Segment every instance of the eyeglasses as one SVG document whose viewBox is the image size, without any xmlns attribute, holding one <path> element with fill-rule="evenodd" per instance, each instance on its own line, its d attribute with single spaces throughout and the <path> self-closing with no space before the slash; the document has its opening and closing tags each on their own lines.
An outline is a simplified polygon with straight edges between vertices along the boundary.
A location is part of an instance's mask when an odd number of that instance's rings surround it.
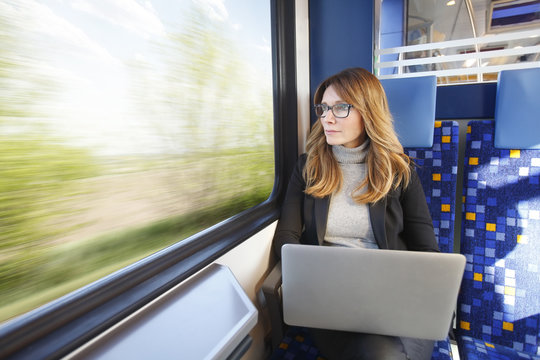
<svg viewBox="0 0 540 360">
<path fill-rule="evenodd" d="M 335 118 L 345 118 L 349 116 L 350 110 L 353 105 L 349 104 L 338 104 L 331 106 L 324 104 L 318 104 L 314 106 L 315 113 L 317 117 L 324 118 L 327 114 L 329 109 L 331 110 Z"/>
</svg>

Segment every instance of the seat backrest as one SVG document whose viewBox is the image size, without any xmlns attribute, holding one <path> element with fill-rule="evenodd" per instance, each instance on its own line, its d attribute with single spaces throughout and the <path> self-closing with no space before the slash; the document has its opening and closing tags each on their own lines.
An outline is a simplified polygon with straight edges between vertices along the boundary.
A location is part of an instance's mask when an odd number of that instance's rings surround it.
<svg viewBox="0 0 540 360">
<path fill-rule="evenodd" d="M 524 75 L 522 70 L 501 72 L 498 85 L 495 121 L 474 121 L 469 123 L 467 134 L 464 173 L 464 204 L 460 252 L 466 256 L 467 264 L 458 303 L 458 327 L 461 334 L 535 354 L 539 353 L 540 322 L 540 149 L 532 149 L 531 145 L 540 144 L 540 103 L 537 98 L 540 91 L 540 69 L 526 72 L 526 78 L 533 77 L 534 81 L 528 81 L 520 86 L 515 85 Z M 530 116 L 535 116 L 536 122 L 522 123 Z M 521 132 L 507 131 L 508 127 L 521 128 Z M 519 110 L 511 111 L 514 106 L 519 106 Z"/>
<path fill-rule="evenodd" d="M 403 147 L 432 147 L 433 141 L 436 95 L 436 76 L 426 76 L 424 77 L 419 77 L 392 79 L 384 79 L 380 81 L 384 88 L 388 101 L 389 107 L 394 119 L 394 126 L 399 139 Z"/>
<path fill-rule="evenodd" d="M 420 178 L 433 222 L 435 232 L 441 251 L 446 252 L 453 252 L 453 248 L 455 213 L 455 202 L 458 155 L 458 136 L 459 130 L 457 122 L 451 121 L 435 121 L 436 81 L 436 76 L 396 79 L 386 79 L 381 81 L 387 95 L 390 109 L 394 119 L 394 125 L 399 138 L 407 153 L 418 166 L 416 170 Z"/>
</svg>

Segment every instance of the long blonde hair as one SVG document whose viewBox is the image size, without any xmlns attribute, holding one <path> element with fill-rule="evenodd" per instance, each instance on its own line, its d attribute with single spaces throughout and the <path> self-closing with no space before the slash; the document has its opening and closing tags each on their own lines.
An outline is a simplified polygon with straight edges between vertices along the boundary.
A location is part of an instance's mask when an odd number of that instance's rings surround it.
<svg viewBox="0 0 540 360">
<path fill-rule="evenodd" d="M 315 92 L 314 103 L 319 105 L 326 89 L 331 85 L 344 102 L 351 104 L 360 113 L 367 137 L 370 141 L 366 157 L 366 176 L 353 193 L 354 200 L 359 203 L 373 203 L 382 199 L 392 190 L 400 185 L 407 186 L 411 177 L 410 160 L 404 152 L 395 132 L 384 89 L 378 79 L 364 68 L 350 68 L 328 78 L 321 83 Z M 303 174 L 307 184 L 305 193 L 317 197 L 323 197 L 328 196 L 340 189 L 342 182 L 342 174 L 338 163 L 332 153 L 331 146 L 327 144 L 320 118 L 314 125 L 307 140 L 307 159 Z M 365 187 L 365 192 L 359 191 Z"/>
</svg>

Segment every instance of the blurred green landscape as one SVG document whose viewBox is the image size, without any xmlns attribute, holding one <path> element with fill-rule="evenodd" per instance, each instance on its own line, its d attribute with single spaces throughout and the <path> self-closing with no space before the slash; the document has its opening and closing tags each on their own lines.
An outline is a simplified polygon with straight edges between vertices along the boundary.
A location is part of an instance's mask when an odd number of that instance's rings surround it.
<svg viewBox="0 0 540 360">
<path fill-rule="evenodd" d="M 0 259 L 0 320 L 22 313 L 76 289 L 219 222 L 265 200 L 271 192 L 273 173 L 273 152 L 255 153 L 244 152 L 208 158 L 201 156 L 171 164 L 167 161 L 169 168 L 154 178 L 154 186 L 165 188 L 167 175 L 176 178 L 175 172 L 183 174 L 173 184 L 180 189 L 190 189 L 189 193 L 178 191 L 169 192 L 171 202 L 179 201 L 183 211 L 174 210 L 167 216 L 118 229 L 110 230 L 106 227 L 104 235 L 87 238 L 77 236 L 86 226 L 88 208 L 110 216 L 111 222 L 117 217 L 131 217 L 137 208 L 137 201 L 146 202 L 146 198 L 139 195 L 152 190 L 149 183 L 140 180 L 151 178 L 157 167 L 154 163 L 151 170 L 126 170 L 112 176 L 120 176 L 128 191 L 125 197 L 131 199 L 131 206 L 120 203 L 114 204 L 124 213 L 119 214 L 110 209 L 106 189 L 99 187 L 111 185 L 107 176 L 84 178 L 90 170 L 97 171 L 98 165 L 77 168 L 69 165 L 69 161 L 60 162 L 53 158 L 32 162 L 26 153 L 26 161 L 12 162 L 10 168 L 4 161 L 7 155 L 16 153 L 12 148 L 10 152 L 2 152 L 0 174 L 2 181 L 0 207 L 0 232 L 1 240 Z M 74 213 L 68 211 L 80 206 L 81 202 L 89 206 Z M 85 187 L 92 178 L 95 184 L 91 188 Z M 104 227 L 111 226 L 103 221 L 98 225 Z M 70 218 L 69 222 L 59 221 L 66 216 Z M 259 158 L 257 163 L 245 160 Z M 73 159 L 81 160 L 78 153 Z"/>
<path fill-rule="evenodd" d="M 267 48 L 238 41 L 240 30 L 250 34 L 249 28 L 227 22 L 209 15 L 208 10 L 191 1 L 183 3 L 182 20 L 163 9 L 159 18 L 160 2 L 133 3 L 138 12 L 118 13 L 122 21 L 115 23 L 107 16 L 126 9 L 112 9 L 114 2 L 91 3 L 92 9 L 45 1 L 7 0 L 0 3 L 0 184 L 0 322 L 42 305 L 196 233 L 265 200 L 271 192 L 274 178 L 271 58 Z M 143 19 L 154 26 L 149 34 L 125 30 L 140 29 Z M 130 20 L 136 27 L 125 27 Z"/>
</svg>

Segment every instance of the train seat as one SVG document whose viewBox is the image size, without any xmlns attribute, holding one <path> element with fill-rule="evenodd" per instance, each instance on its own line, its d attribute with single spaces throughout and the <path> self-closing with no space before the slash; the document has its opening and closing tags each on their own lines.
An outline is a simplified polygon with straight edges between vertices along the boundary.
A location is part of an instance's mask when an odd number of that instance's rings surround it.
<svg viewBox="0 0 540 360">
<path fill-rule="evenodd" d="M 394 118 L 396 131 L 406 152 L 417 165 L 416 169 L 421 181 L 433 222 L 435 232 L 440 249 L 444 252 L 453 252 L 456 186 L 458 161 L 459 127 L 456 121 L 434 121 L 435 115 L 436 80 L 435 76 L 406 79 L 381 80 L 387 94 L 390 108 Z M 419 133 L 419 129 L 426 129 L 423 133 Z M 415 91 L 409 91 L 413 87 Z"/>
<path fill-rule="evenodd" d="M 459 134 L 459 124 L 454 121 L 435 121 L 432 147 L 406 147 L 405 151 L 414 161 L 418 165 L 416 169 L 422 184 L 432 219 L 436 237 L 439 247 L 442 252 L 452 253 L 454 245 L 455 202 L 458 156 Z M 452 355 L 449 340 L 436 342 L 432 359 L 450 359 Z"/>
<path fill-rule="evenodd" d="M 274 350 L 269 360 L 280 360 L 284 359 L 291 360 L 327 360 L 320 353 L 316 346 L 315 347 L 308 332 L 305 328 L 292 326 L 287 329 L 284 337 L 280 342 L 278 347 Z"/>
<path fill-rule="evenodd" d="M 454 246 L 454 232 L 456 197 L 459 133 L 459 124 L 455 121 L 435 121 L 433 146 L 428 148 L 416 147 L 406 147 L 405 151 L 417 165 L 416 169 L 422 184 L 432 219 L 435 233 L 439 247 L 442 252 L 452 253 Z"/>
<path fill-rule="evenodd" d="M 410 156 L 417 165 L 416 169 L 422 184 L 432 219 L 436 237 L 441 251 L 449 253 L 453 252 L 455 214 L 455 207 L 459 136 L 459 127 L 456 121 L 435 121 L 436 81 L 435 76 L 399 79 L 381 80 L 388 98 L 389 107 L 394 118 L 396 132 L 405 149 L 405 153 Z M 452 355 L 449 339 L 436 342 L 432 359 L 450 359 Z"/>
<path fill-rule="evenodd" d="M 434 224 L 435 231 L 442 251 L 453 252 L 453 232 L 455 217 L 455 199 L 457 168 L 458 124 L 452 121 L 435 122 L 436 78 L 430 77 L 385 80 L 381 81 L 387 94 L 391 111 L 395 120 L 396 131 L 406 151 L 418 165 L 417 170 L 422 182 Z M 274 350 L 271 359 L 321 359 L 320 355 L 304 329 L 296 327 L 285 327 L 282 321 L 279 287 L 281 280 L 279 264 L 272 271 L 263 284 L 263 289 L 270 313 L 272 325 L 272 346 Z M 436 343 L 432 359 L 450 359 L 452 355 L 449 339 Z M 427 129 L 419 134 L 418 129 Z M 416 89 L 411 93 L 410 88 Z"/>
<path fill-rule="evenodd" d="M 504 71 L 500 73 L 496 100 L 495 121 L 473 121 L 468 124 L 464 172 L 464 205 L 460 251 L 467 257 L 467 264 L 458 303 L 457 321 L 458 333 L 457 339 L 461 359 L 540 359 L 540 184 L 540 103 L 537 98 L 540 91 L 540 68 L 535 69 Z"/>
</svg>

